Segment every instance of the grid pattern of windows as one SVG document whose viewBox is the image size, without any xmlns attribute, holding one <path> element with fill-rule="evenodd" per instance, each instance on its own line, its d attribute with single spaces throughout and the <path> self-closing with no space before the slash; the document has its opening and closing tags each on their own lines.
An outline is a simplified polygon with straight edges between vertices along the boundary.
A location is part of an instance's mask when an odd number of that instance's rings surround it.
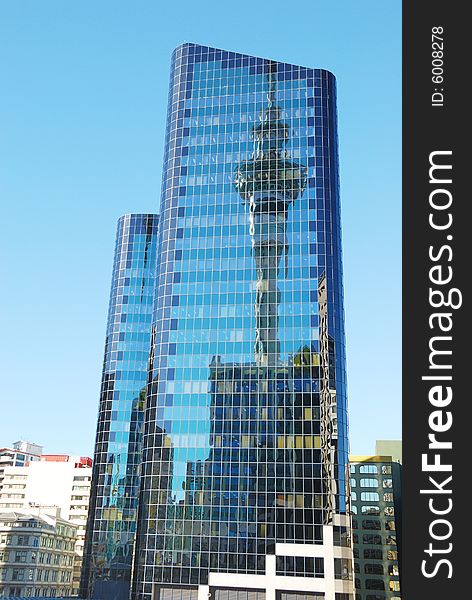
<svg viewBox="0 0 472 600">
<path fill-rule="evenodd" d="M 351 485 L 371 488 L 371 491 L 363 491 L 359 494 L 351 496 L 353 519 L 355 568 L 356 600 L 400 600 L 400 565 L 401 529 L 401 464 L 393 462 L 384 462 L 386 457 L 371 457 L 371 462 L 353 462 L 350 466 Z M 376 479 L 366 479 L 366 474 L 376 474 Z M 375 590 L 374 594 L 369 590 Z"/>
<path fill-rule="evenodd" d="M 239 589 L 236 590 L 232 589 L 225 589 L 213 588 L 211 591 L 212 598 L 216 600 L 265 600 L 266 596 L 264 591 L 249 590 Z"/>
<path fill-rule="evenodd" d="M 92 486 L 81 585 L 81 597 L 120 597 L 127 598 L 129 591 L 139 489 L 143 411 L 150 342 L 152 302 L 155 276 L 158 216 L 150 214 L 130 214 L 120 218 L 118 222 L 108 319 L 92 482 Z"/>
<path fill-rule="evenodd" d="M 333 513 L 347 513 L 347 424 L 335 93 L 335 79 L 329 73 L 184 43 L 173 54 L 170 86 L 149 381 L 145 414 L 140 504 L 132 597 L 151 598 L 153 582 L 186 585 L 208 584 L 209 572 L 265 575 L 267 554 L 274 554 L 276 542 L 315 544 L 323 542 L 323 526 L 332 523 Z M 324 570 L 320 561 L 279 557 L 276 574 L 318 577 Z"/>
<path fill-rule="evenodd" d="M 310 592 L 302 593 L 298 593 L 282 592 L 278 595 L 280 600 L 324 600 L 326 594 L 322 593 L 308 593 Z M 340 596 L 339 600 L 344 600 L 341 594 L 336 594 L 336 600 L 338 600 L 338 596 Z M 350 600 L 347 593 L 345 600 Z"/>
<path fill-rule="evenodd" d="M 164 587 L 160 587 L 155 591 L 157 591 L 156 600 L 198 600 L 198 590 L 194 589 L 168 588 Z"/>
<path fill-rule="evenodd" d="M 53 517 L 34 516 L 16 513 L 0 513 L 0 597 L 51 597 L 73 596 L 73 571 L 77 528 L 68 522 L 58 519 L 54 522 Z M 29 534 L 24 533 L 29 529 Z"/>
</svg>

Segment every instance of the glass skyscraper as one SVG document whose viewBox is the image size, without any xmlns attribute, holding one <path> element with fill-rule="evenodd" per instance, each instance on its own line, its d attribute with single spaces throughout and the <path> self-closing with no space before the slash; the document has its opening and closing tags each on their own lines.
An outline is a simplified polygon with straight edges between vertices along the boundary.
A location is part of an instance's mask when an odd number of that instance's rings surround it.
<svg viewBox="0 0 472 600">
<path fill-rule="evenodd" d="M 354 594 L 350 522 L 345 357 L 335 79 L 332 73 L 185 43 L 175 50 L 172 57 L 148 381 L 144 417 L 141 481 L 132 590 L 134 600 L 274 600 L 353 600 Z"/>
<path fill-rule="evenodd" d="M 108 317 L 91 492 L 81 583 L 81 597 L 99 600 L 128 600 L 136 525 L 143 418 L 151 329 L 152 297 L 154 286 L 158 224 L 158 216 L 153 214 L 128 214 L 120 218 L 118 222 Z"/>
</svg>

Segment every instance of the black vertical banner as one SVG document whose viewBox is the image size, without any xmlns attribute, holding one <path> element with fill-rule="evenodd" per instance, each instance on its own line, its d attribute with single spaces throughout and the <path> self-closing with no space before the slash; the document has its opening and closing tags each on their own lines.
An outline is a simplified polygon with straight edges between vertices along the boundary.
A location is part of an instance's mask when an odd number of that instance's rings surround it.
<svg viewBox="0 0 472 600">
<path fill-rule="evenodd" d="M 403 321 L 403 429 L 404 459 L 402 561 L 401 580 L 403 600 L 436 600 L 472 598 L 471 573 L 467 552 L 461 545 L 469 545 L 471 522 L 470 464 L 472 436 L 472 396 L 465 366 L 472 373 L 470 337 L 472 333 L 469 296 L 466 285 L 472 276 L 472 269 L 466 267 L 472 259 L 472 196 L 465 181 L 472 177 L 471 150 L 465 147 L 470 135 L 471 110 L 470 21 L 466 16 L 467 4 L 462 2 L 418 1 L 410 0 L 403 3 Z"/>
</svg>

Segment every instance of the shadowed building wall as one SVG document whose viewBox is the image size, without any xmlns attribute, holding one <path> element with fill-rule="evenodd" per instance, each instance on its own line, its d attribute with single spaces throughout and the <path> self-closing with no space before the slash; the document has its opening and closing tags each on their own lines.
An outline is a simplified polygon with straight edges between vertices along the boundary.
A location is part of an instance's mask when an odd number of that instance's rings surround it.
<svg viewBox="0 0 472 600">
<path fill-rule="evenodd" d="M 120 218 L 118 223 L 108 319 L 93 471 L 91 496 L 81 582 L 81 597 L 97 600 L 128 600 L 136 527 L 145 393 L 151 335 L 151 316 L 156 260 L 158 216 L 151 214 L 129 214 Z"/>
</svg>

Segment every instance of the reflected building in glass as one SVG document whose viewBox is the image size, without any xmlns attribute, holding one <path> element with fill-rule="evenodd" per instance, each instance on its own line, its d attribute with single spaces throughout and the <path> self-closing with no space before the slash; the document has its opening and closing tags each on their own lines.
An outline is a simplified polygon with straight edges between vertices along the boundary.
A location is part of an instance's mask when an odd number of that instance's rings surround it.
<svg viewBox="0 0 472 600">
<path fill-rule="evenodd" d="M 150 366 L 144 421 L 141 484 L 132 592 L 134 600 L 265 600 L 353 600 L 354 594 L 350 525 L 345 359 L 337 141 L 335 78 L 331 73 L 186 43 L 175 50 L 172 57 Z"/>
<path fill-rule="evenodd" d="M 398 459 L 388 455 L 373 455 L 369 456 L 350 456 L 351 493 L 354 563 L 356 600 L 401 600 L 401 562 L 402 502 L 401 486 L 402 466 Z M 401 450 L 400 441 L 379 441 L 375 446 L 386 446 L 392 450 Z"/>
<path fill-rule="evenodd" d="M 120 218 L 118 222 L 105 348 L 89 512 L 81 581 L 81 597 L 97 600 L 128 600 L 137 517 L 143 417 L 151 331 L 152 297 L 154 286 L 158 225 L 158 216 L 153 214 L 128 214 Z"/>
</svg>

